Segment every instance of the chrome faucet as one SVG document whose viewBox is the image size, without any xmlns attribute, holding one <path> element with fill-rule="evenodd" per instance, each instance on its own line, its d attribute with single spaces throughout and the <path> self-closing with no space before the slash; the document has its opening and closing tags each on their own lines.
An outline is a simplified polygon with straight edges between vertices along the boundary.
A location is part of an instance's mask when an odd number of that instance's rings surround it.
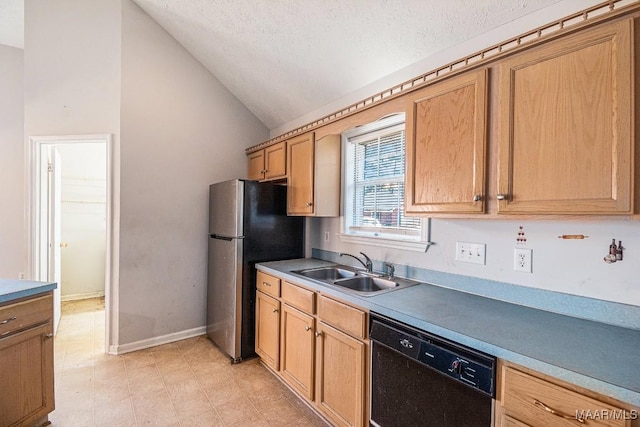
<svg viewBox="0 0 640 427">
<path fill-rule="evenodd" d="M 348 256 L 353 258 L 355 259 L 363 265 L 368 273 L 372 273 L 373 271 L 373 265 L 372 261 L 365 253 L 361 252 L 360 253 L 366 260 L 366 262 L 361 260 L 361 259 L 356 256 L 353 255 L 348 253 L 339 253 L 340 257 L 344 256 Z"/>
</svg>

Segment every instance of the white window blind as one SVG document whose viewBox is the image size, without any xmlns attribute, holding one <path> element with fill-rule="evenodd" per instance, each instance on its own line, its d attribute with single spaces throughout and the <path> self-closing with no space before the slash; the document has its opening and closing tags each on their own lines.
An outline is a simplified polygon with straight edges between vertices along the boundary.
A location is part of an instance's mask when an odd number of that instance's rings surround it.
<svg viewBox="0 0 640 427">
<path fill-rule="evenodd" d="M 389 238 L 405 238 L 419 239 L 421 234 L 421 223 L 419 218 L 406 217 L 404 213 L 405 134 L 403 120 L 400 124 L 396 118 L 392 126 L 382 121 L 377 128 L 351 132 L 346 135 L 345 192 L 345 232 L 355 234 L 364 234 Z"/>
</svg>

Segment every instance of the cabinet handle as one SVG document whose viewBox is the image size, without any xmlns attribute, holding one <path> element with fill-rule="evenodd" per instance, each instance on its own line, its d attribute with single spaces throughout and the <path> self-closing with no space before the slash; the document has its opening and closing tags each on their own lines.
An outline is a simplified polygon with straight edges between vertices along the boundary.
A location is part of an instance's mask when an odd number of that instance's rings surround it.
<svg viewBox="0 0 640 427">
<path fill-rule="evenodd" d="M 321 332 L 315 332 L 315 337 L 319 337 L 323 334 Z"/>
<path fill-rule="evenodd" d="M 49 339 L 53 338 L 54 335 L 51 333 L 44 335 L 44 339 Z"/>
<path fill-rule="evenodd" d="M 311 330 L 311 326 L 307 326 L 309 325 L 305 326 L 305 331 L 310 331 Z"/>
<path fill-rule="evenodd" d="M 277 313 L 279 310 L 276 308 L 272 309 L 273 314 L 274 313 Z"/>
<path fill-rule="evenodd" d="M 262 281 L 264 282 L 262 282 L 263 286 L 269 286 L 270 288 L 271 284 L 267 282 Z"/>
<path fill-rule="evenodd" d="M 505 194 L 497 194 L 496 198 L 498 199 L 496 200 L 507 200 L 507 195 Z"/>
<path fill-rule="evenodd" d="M 14 316 L 14 317 L 9 318 L 2 321 L 0 321 L 0 325 L 3 325 L 13 321 L 17 320 L 17 317 Z"/>
<path fill-rule="evenodd" d="M 546 405 L 540 401 L 536 399 L 533 400 L 534 405 L 543 409 L 547 412 L 551 414 L 564 419 L 576 421 L 582 424 L 584 424 L 585 423 L 584 419 L 580 418 L 576 416 L 571 416 L 563 414 Z"/>
<path fill-rule="evenodd" d="M 310 207 L 314 205 L 313 204 L 312 202 L 307 202 L 306 205 L 306 207 Z"/>
<path fill-rule="evenodd" d="M 268 170 L 265 169 L 260 172 L 263 174 L 265 174 Z"/>
<path fill-rule="evenodd" d="M 473 202 L 477 202 L 482 200 L 482 196 L 478 194 L 473 197 Z"/>
</svg>

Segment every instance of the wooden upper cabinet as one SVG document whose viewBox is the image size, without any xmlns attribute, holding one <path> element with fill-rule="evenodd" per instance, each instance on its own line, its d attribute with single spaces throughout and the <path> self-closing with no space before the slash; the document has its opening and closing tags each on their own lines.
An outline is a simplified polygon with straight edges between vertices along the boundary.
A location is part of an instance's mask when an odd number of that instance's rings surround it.
<svg viewBox="0 0 640 427">
<path fill-rule="evenodd" d="M 278 179 L 286 177 L 286 141 L 281 142 L 270 146 L 264 149 L 265 175 L 266 180 Z"/>
<path fill-rule="evenodd" d="M 286 178 L 286 140 L 279 143 L 271 145 L 263 149 L 253 152 L 248 155 L 248 179 L 253 180 L 264 181 L 280 179 Z"/>
<path fill-rule="evenodd" d="M 265 173 L 265 150 L 260 150 L 255 152 L 250 153 L 247 157 L 248 163 L 248 179 L 251 180 L 260 181 L 264 179 Z"/>
<path fill-rule="evenodd" d="M 406 136 L 406 173 L 405 177 L 406 209 L 407 213 L 484 213 L 487 124 L 487 69 L 459 75 L 427 87 L 407 95 Z"/>
<path fill-rule="evenodd" d="M 288 204 L 288 214 L 293 215 L 310 215 L 314 213 L 314 138 L 313 133 L 307 133 L 289 141 L 288 148 L 288 171 L 289 169 L 287 194 Z"/>
<path fill-rule="evenodd" d="M 633 209 L 633 116 L 633 77 L 632 20 L 622 20 L 593 28 L 531 49 L 506 59 L 499 65 L 499 127 L 498 212 L 520 214 L 631 214 Z"/>
</svg>

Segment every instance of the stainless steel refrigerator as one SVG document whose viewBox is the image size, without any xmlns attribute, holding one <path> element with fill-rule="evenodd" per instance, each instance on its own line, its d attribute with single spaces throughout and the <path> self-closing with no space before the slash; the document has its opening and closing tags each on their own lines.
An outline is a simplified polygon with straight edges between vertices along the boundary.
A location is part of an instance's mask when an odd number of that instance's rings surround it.
<svg viewBox="0 0 640 427">
<path fill-rule="evenodd" d="M 286 186 L 242 180 L 232 180 L 210 185 L 208 255 L 207 334 L 216 345 L 230 356 L 234 363 L 255 355 L 255 318 L 256 278 L 255 263 L 266 261 L 304 257 L 304 219 L 300 217 L 290 217 L 286 215 Z"/>
</svg>

